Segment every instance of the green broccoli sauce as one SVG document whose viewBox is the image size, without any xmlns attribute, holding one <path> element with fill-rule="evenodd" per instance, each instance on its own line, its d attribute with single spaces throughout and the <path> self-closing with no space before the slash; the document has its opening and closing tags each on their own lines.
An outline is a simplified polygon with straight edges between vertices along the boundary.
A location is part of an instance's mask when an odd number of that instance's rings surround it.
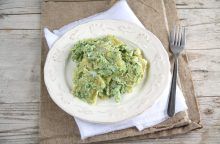
<svg viewBox="0 0 220 144">
<path fill-rule="evenodd" d="M 87 39 L 79 41 L 75 44 L 71 50 L 72 56 L 72 60 L 77 63 L 77 66 L 73 73 L 73 95 L 80 99 L 92 104 L 96 103 L 97 98 L 103 99 L 108 98 L 114 98 L 117 103 L 121 100 L 121 95 L 125 93 L 131 92 L 133 87 L 142 80 L 146 71 L 147 67 L 147 61 L 143 57 L 139 48 L 134 49 L 132 50 L 128 49 L 128 46 L 120 40 L 115 37 L 116 36 L 109 35 L 94 39 Z"/>
</svg>

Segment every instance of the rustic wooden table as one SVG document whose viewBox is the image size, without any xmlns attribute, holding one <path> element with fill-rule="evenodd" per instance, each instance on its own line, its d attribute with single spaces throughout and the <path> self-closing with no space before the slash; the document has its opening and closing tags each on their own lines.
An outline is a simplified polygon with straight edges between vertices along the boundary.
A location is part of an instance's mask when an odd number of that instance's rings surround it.
<svg viewBox="0 0 220 144">
<path fill-rule="evenodd" d="M 15 144 L 38 143 L 38 125 L 39 111 L 40 89 L 40 14 L 40 0 L 0 0 L 0 143 L 11 143 Z M 206 143 L 220 143 L 220 56 L 220 0 L 176 0 L 176 5 L 181 23 L 187 27 L 187 51 L 195 89 L 201 112 L 201 118 L 204 128 L 199 130 L 194 131 L 187 134 L 164 139 L 150 140 L 144 140 L 137 142 L 130 142 L 133 143 Z"/>
</svg>

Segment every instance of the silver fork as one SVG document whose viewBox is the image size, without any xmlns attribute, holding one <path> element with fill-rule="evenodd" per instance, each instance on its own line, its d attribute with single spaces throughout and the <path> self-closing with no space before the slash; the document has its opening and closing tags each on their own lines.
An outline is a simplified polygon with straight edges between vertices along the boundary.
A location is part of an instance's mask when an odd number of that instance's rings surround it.
<svg viewBox="0 0 220 144">
<path fill-rule="evenodd" d="M 170 48 L 173 54 L 174 60 L 173 74 L 172 79 L 171 87 L 169 97 L 169 101 L 168 106 L 167 113 L 171 118 L 175 113 L 175 108 L 176 90 L 176 82 L 177 78 L 178 64 L 178 57 L 183 49 L 184 49 L 185 45 L 185 29 L 184 27 L 176 26 L 170 34 L 169 45 L 170 43 Z"/>
</svg>

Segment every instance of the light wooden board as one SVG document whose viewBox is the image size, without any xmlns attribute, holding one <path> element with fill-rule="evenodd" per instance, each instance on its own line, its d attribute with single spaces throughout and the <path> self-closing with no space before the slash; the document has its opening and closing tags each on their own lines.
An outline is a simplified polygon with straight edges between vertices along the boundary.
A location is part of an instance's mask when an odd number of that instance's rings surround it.
<svg viewBox="0 0 220 144">
<path fill-rule="evenodd" d="M 23 15 L 23 14 L 19 15 L 15 15 L 13 14 L 14 15 L 3 14 L 2 16 L 1 14 L 0 20 L 1 26 L 0 24 L 0 29 L 10 29 L 8 30 L 13 29 L 39 29 L 40 27 L 40 14 L 27 14 Z"/>
<path fill-rule="evenodd" d="M 40 14 L 31 15 L 39 18 L 32 18 L 29 23 L 21 22 L 32 13 L 40 13 L 40 0 L 18 0 L 0 0 L 0 25 L 1 29 L 14 29 L 12 30 L 0 30 L 0 84 L 5 87 L 0 87 L 0 144 L 8 143 L 19 144 L 38 143 L 38 132 L 39 96 L 39 87 L 40 67 L 39 63 L 40 57 L 40 32 L 39 32 Z M 201 110 L 201 116 L 204 128 L 200 130 L 192 132 L 188 134 L 169 139 L 149 140 L 143 140 L 137 143 L 172 143 L 219 143 L 220 125 L 219 111 L 220 105 L 220 92 L 218 87 L 220 82 L 219 59 L 220 40 L 219 36 L 220 28 L 219 22 L 220 2 L 215 0 L 194 0 L 190 1 L 186 0 L 177 0 L 177 6 L 180 17 L 187 27 L 187 48 L 188 56 L 196 93 L 199 98 L 199 103 Z M 7 15 L 9 14 L 13 15 L 10 18 L 11 23 L 8 23 Z M 10 53 L 15 56 L 10 61 L 6 54 L 10 57 Z M 31 54 L 33 57 L 26 57 L 25 53 Z M 10 87 L 11 85 L 15 85 L 13 92 Z M 24 16 L 15 17 L 16 13 Z M 16 21 L 19 21 L 20 25 L 16 25 Z M 205 9 L 210 9 L 207 13 Z M 25 30 L 27 29 L 35 29 L 33 30 Z M 18 61 L 22 61 L 20 65 Z M 5 24 L 2 26 L 2 22 Z"/>
<path fill-rule="evenodd" d="M 40 14 L 40 3 L 39 5 L 40 0 L 6 0 L 8 1 L 4 0 L 1 0 L 0 2 L 1 6 L 0 10 L 0 14 L 17 14 L 15 15 L 22 14 L 31 14 L 35 13 Z"/>
<path fill-rule="evenodd" d="M 220 5 L 218 1 L 216 0 L 189 0 L 191 1 L 187 0 L 176 0 L 176 5 L 178 9 L 216 9 L 220 8 Z"/>
<path fill-rule="evenodd" d="M 37 143 L 38 139 L 38 127 L 39 109 L 40 81 L 40 77 L 39 73 L 40 69 L 39 64 L 40 66 L 40 48 L 39 50 L 40 45 L 39 30 L 0 30 L 0 95 L 0 143 L 18 143 L 22 144 L 29 143 Z"/>
</svg>

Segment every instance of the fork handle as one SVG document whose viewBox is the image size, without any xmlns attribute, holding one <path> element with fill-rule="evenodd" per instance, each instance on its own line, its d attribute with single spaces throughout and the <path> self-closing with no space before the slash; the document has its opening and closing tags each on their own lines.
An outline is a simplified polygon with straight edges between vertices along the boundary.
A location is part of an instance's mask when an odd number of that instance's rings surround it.
<svg viewBox="0 0 220 144">
<path fill-rule="evenodd" d="M 170 117 L 174 116 L 175 112 L 175 107 L 176 91 L 176 82 L 177 78 L 178 64 L 178 60 L 176 56 L 175 58 L 173 72 L 171 87 L 170 89 L 169 100 L 167 112 L 168 116 Z"/>
</svg>

